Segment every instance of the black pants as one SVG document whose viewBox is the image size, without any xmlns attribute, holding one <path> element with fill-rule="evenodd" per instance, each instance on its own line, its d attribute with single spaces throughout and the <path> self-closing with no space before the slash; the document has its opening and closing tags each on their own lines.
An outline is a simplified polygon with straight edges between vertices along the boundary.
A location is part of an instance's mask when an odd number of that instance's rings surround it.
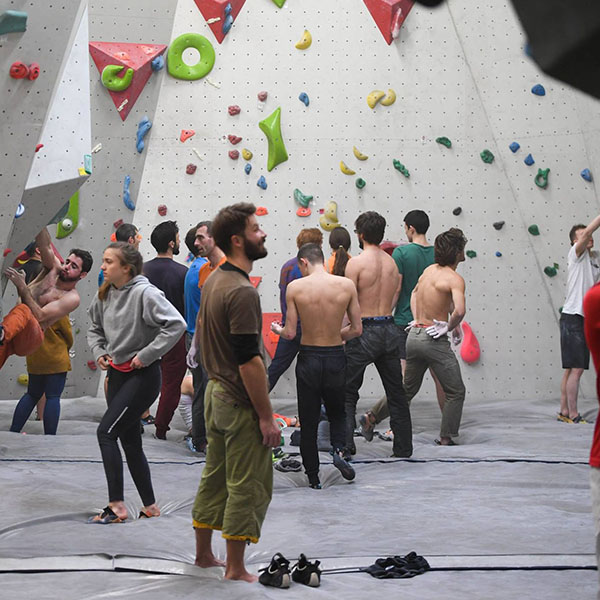
<svg viewBox="0 0 600 600">
<path fill-rule="evenodd" d="M 273 359 L 268 368 L 269 393 L 272 390 L 281 376 L 290 366 L 298 353 L 300 347 L 301 331 L 297 331 L 296 335 L 291 341 L 280 336 Z"/>
<path fill-rule="evenodd" d="M 208 381 L 208 377 L 200 362 L 200 348 L 197 348 L 196 359 L 199 365 L 194 369 L 190 369 L 192 374 L 194 394 L 192 402 L 192 429 L 191 434 L 194 447 L 198 450 L 205 448 L 207 442 L 204 409 L 204 397 Z M 191 346 L 192 336 L 186 332 L 186 348 L 189 352 Z"/>
<path fill-rule="evenodd" d="M 412 456 L 412 426 L 409 406 L 404 392 L 401 368 L 400 353 L 401 335 L 391 316 L 387 319 L 363 319 L 363 331 L 362 335 L 347 342 L 345 347 L 347 360 L 346 379 L 346 447 L 354 450 L 353 432 L 356 425 L 355 417 L 360 388 L 362 384 L 366 367 L 370 364 L 374 364 L 381 378 L 387 398 L 391 428 L 394 434 L 393 451 L 395 456 L 408 457 Z"/>
<path fill-rule="evenodd" d="M 300 345 L 296 368 L 298 410 L 301 426 L 300 450 L 305 471 L 310 481 L 314 482 L 318 478 L 319 466 L 317 439 L 317 430 L 321 415 L 321 402 L 324 404 L 330 424 L 330 434 L 331 442 L 334 452 L 345 447 L 345 427 L 344 384 L 346 373 L 346 357 L 342 346 L 324 347 Z"/>
<path fill-rule="evenodd" d="M 145 507 L 155 502 L 149 467 L 143 451 L 139 417 L 151 406 L 159 392 L 161 383 L 160 362 L 156 361 L 148 367 L 126 373 L 110 368 L 107 395 L 107 410 L 103 416 L 97 431 L 97 435 L 108 485 L 109 502 L 124 501 L 123 482 L 123 465 L 121 453 L 117 443 L 118 438 L 124 450 L 129 470 Z"/>
</svg>

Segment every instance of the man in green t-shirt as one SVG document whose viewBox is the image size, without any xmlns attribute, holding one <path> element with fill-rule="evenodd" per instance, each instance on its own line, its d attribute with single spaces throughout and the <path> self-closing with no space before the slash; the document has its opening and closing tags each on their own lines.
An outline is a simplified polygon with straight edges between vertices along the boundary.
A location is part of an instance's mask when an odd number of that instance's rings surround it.
<svg viewBox="0 0 600 600">
<path fill-rule="evenodd" d="M 394 314 L 394 320 L 401 333 L 401 343 L 400 350 L 402 374 L 404 375 L 406 363 L 406 341 L 408 334 L 405 330 L 413 320 L 410 304 L 411 294 L 424 270 L 434 262 L 434 248 L 429 243 L 426 236 L 430 223 L 428 216 L 424 211 L 416 209 L 408 212 L 404 219 L 405 232 L 409 243 L 396 247 L 393 252 L 392 256 L 396 263 L 401 279 L 401 290 Z M 372 441 L 374 426 L 390 415 L 387 409 L 387 400 L 384 396 L 365 414 L 359 416 L 360 430 L 367 441 Z M 445 394 L 435 375 L 430 371 L 435 383 L 438 402 L 442 410 L 445 400 Z"/>
</svg>

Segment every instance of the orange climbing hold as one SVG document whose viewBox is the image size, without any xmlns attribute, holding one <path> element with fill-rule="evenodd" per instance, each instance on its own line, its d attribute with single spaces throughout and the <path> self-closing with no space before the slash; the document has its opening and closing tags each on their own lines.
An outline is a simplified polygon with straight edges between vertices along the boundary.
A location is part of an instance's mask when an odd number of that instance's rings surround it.
<svg viewBox="0 0 600 600">
<path fill-rule="evenodd" d="M 311 209 L 307 207 L 299 207 L 296 212 L 297 216 L 302 217 L 307 217 L 311 215 Z"/>
<path fill-rule="evenodd" d="M 262 318 L 262 336 L 265 349 L 271 358 L 273 358 L 280 336 L 271 331 L 271 323 L 274 321 L 281 322 L 282 318 L 282 313 L 274 313 L 263 313 Z"/>
<path fill-rule="evenodd" d="M 260 283 L 262 279 L 262 277 L 258 276 L 250 276 L 250 280 L 255 289 L 256 288 L 257 288 Z"/>
<path fill-rule="evenodd" d="M 180 138 L 180 142 L 184 142 L 195 135 L 195 131 L 194 130 L 190 130 L 182 129 L 181 131 Z"/>
<path fill-rule="evenodd" d="M 256 213 L 254 213 L 258 216 L 264 216 L 268 214 L 268 210 L 266 207 L 260 206 L 256 208 Z"/>
<path fill-rule="evenodd" d="M 476 337 L 468 323 L 463 321 L 462 325 L 463 333 L 463 339 L 460 351 L 461 357 L 463 361 L 469 364 L 476 362 L 480 357 L 480 346 Z"/>
</svg>

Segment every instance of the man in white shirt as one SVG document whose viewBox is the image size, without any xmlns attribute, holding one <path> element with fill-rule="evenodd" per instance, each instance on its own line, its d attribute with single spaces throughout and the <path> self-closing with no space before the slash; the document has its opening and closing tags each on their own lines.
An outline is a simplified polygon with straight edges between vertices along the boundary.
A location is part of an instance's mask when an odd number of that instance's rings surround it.
<svg viewBox="0 0 600 600">
<path fill-rule="evenodd" d="M 593 234 L 600 226 L 600 214 L 587 226 L 580 224 L 573 226 L 569 234 L 572 246 L 568 254 L 568 273 L 566 298 L 560 320 L 561 354 L 564 373 L 561 384 L 561 396 L 560 411 L 557 416 L 558 420 L 570 423 L 587 423 L 577 411 L 577 402 L 579 382 L 584 370 L 589 369 L 589 353 L 584 336 L 583 299 L 586 293 L 600 278 L 600 258 L 597 251 L 593 251 Z"/>
</svg>

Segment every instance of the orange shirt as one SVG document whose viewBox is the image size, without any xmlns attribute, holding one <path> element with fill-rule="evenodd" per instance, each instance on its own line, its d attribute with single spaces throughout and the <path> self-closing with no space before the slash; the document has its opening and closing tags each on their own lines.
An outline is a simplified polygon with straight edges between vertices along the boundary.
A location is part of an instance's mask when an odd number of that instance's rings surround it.
<svg viewBox="0 0 600 600">
<path fill-rule="evenodd" d="M 214 268 L 211 265 L 210 261 L 208 261 L 202 265 L 199 271 L 199 275 L 198 286 L 201 290 L 204 285 L 208 277 L 221 265 L 226 261 L 226 256 L 223 256 L 221 260 L 217 264 Z"/>
<path fill-rule="evenodd" d="M 326 268 L 327 272 L 332 273 L 335 261 L 336 255 L 336 251 L 332 251 L 332 253 L 329 259 L 328 260 Z M 350 256 L 352 255 L 348 254 L 349 258 L 352 257 Z"/>
</svg>

